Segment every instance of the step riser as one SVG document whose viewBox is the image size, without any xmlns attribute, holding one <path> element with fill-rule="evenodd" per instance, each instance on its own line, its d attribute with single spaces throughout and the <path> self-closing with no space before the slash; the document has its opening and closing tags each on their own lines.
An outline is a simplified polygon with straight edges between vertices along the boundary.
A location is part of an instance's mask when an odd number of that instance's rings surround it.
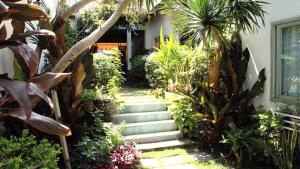
<svg viewBox="0 0 300 169">
<path fill-rule="evenodd" d="M 125 130 L 124 134 L 127 135 L 134 135 L 150 133 L 163 132 L 171 131 L 176 130 L 177 127 L 176 126 L 173 120 L 172 123 L 166 123 L 156 124 L 154 125 L 152 124 L 140 126 L 134 126 L 126 127 Z"/>
<path fill-rule="evenodd" d="M 124 106 L 122 110 L 121 109 L 121 113 L 129 113 L 146 112 L 162 111 L 166 111 L 166 108 L 165 103 L 154 103 L 152 104 L 126 104 L 122 106 Z"/>
<path fill-rule="evenodd" d="M 161 142 L 151 143 L 141 144 L 137 144 L 137 148 L 143 151 L 150 151 L 158 149 L 173 148 L 183 147 L 193 145 L 194 143 L 190 140 L 173 140 L 169 141 Z"/>
<path fill-rule="evenodd" d="M 168 120 L 172 119 L 171 114 L 167 112 L 154 112 L 152 113 L 148 113 L 130 114 L 126 114 L 126 116 L 122 115 L 123 114 L 117 115 L 115 116 L 113 120 L 114 123 L 120 123 L 124 121 L 127 123 L 133 123 L 144 122 L 153 121 Z"/>
<path fill-rule="evenodd" d="M 178 139 L 182 139 L 183 137 L 182 133 L 177 133 L 179 134 L 165 135 L 164 137 L 164 135 L 157 137 L 158 136 L 152 137 L 137 138 L 131 139 L 125 138 L 125 141 L 130 142 L 134 142 L 138 144 L 151 143 L 157 142 L 168 141 Z"/>
</svg>

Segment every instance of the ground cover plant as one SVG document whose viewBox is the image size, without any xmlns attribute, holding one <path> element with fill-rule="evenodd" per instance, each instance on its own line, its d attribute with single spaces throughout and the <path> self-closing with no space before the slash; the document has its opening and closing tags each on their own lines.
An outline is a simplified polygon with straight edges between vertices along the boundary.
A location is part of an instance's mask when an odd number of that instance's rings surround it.
<svg viewBox="0 0 300 169">
<path fill-rule="evenodd" d="M 0 159 L 0 168 L 13 169 L 22 168 L 26 169 L 30 169 L 36 167 L 43 169 L 55 169 L 59 168 L 58 165 L 60 150 L 59 145 L 55 144 L 51 144 L 48 140 L 44 139 L 37 141 L 36 137 L 30 134 L 28 130 L 23 130 L 21 137 L 13 136 L 9 138 L 0 138 L 0 152 L 1 150 Z"/>
<path fill-rule="evenodd" d="M 16 58 L 15 63 L 15 75 L 14 80 L 7 77 L 7 75 L 1 75 L 0 80 L 0 97 L 1 101 L 0 104 L 1 128 L 10 129 L 5 131 L 4 136 L 19 133 L 23 127 L 29 127 L 19 121 L 12 120 L 10 117 L 17 118 L 34 128 L 46 133 L 55 135 L 66 136 L 71 135 L 70 128 L 50 118 L 54 115 L 48 107 L 53 107 L 53 103 L 46 93 L 51 89 L 63 81 L 64 82 L 57 87 L 62 115 L 62 120 L 68 123 L 73 127 L 80 109 L 80 94 L 89 82 L 89 78 L 93 76 L 92 70 L 90 69 L 91 57 L 90 52 L 94 50 L 91 47 L 118 19 L 124 10 L 128 7 L 132 0 L 125 0 L 114 5 L 115 9 L 107 19 L 102 26 L 93 31 L 89 37 L 75 44 L 74 33 L 70 28 L 69 20 L 70 16 L 76 13 L 92 0 L 80 0 L 71 6 L 67 6 L 65 1 L 59 1 L 57 8 L 55 10 L 55 16 L 51 18 L 49 15 L 51 11 L 42 1 L 26 2 L 19 3 L 20 0 L 5 0 L 0 2 L 0 21 L 1 25 L 0 30 L 0 48 L 9 48 L 14 54 Z M 42 69 L 43 74 L 37 75 L 40 58 L 43 54 L 51 63 Z M 116 91 L 115 83 L 118 83 L 115 77 L 108 84 L 108 93 L 111 97 Z M 5 22 L 12 18 L 13 36 L 9 37 Z M 35 50 L 30 48 L 27 40 L 37 46 Z M 41 137 L 46 136 L 33 129 L 30 130 Z M 38 110 L 38 114 L 31 110 L 34 108 Z M 147 9 L 149 9 L 149 1 L 147 1 Z M 73 72 L 71 74 L 61 72 Z M 7 123 L 7 118 L 10 123 Z"/>
<path fill-rule="evenodd" d="M 169 149 L 157 151 L 144 152 L 142 155 L 143 159 L 151 159 L 151 158 L 155 159 L 159 162 L 159 166 L 140 166 L 140 168 L 145 168 L 145 169 L 149 168 L 158 167 L 171 167 L 164 163 L 163 158 L 175 156 L 183 156 L 185 160 L 181 161 L 174 161 L 173 165 L 186 164 L 190 164 L 197 168 L 198 169 L 231 169 L 235 168 L 230 165 L 231 164 L 227 164 L 221 159 L 217 160 L 213 160 L 207 159 L 201 162 L 198 161 L 189 157 L 189 154 L 197 153 L 200 152 L 196 149 L 190 148 L 176 148 L 172 149 Z"/>
<path fill-rule="evenodd" d="M 149 82 L 158 82 L 156 86 L 163 86 L 165 91 L 173 92 L 173 100 L 170 104 L 170 110 L 173 114 L 178 127 L 187 135 L 201 136 L 200 143 L 214 147 L 220 146 L 221 139 L 226 145 L 221 146 L 222 151 L 227 151 L 234 155 L 237 161 L 237 168 L 244 168 L 243 163 L 248 157 L 248 161 L 264 153 L 258 151 L 266 148 L 266 140 L 262 139 L 259 134 L 257 126 L 259 120 L 256 118 L 257 112 L 252 104 L 252 100 L 262 94 L 264 89 L 264 83 L 266 79 L 264 69 L 258 73 L 257 80 L 249 90 L 243 86 L 246 79 L 247 68 L 250 57 L 250 52 L 246 49 L 242 49 L 242 42 L 240 34 L 244 31 L 255 32 L 264 22 L 264 16 L 265 12 L 263 8 L 267 3 L 260 1 L 249 1 L 227 0 L 222 1 L 214 0 L 192 0 L 186 1 L 176 0 L 168 3 L 162 8 L 164 12 L 170 15 L 176 32 L 177 32 L 190 48 L 192 55 L 188 56 L 183 53 L 177 52 L 181 45 L 177 42 L 173 42 L 172 36 L 168 39 L 160 38 L 160 46 L 150 59 L 146 65 L 152 65 L 148 72 Z M 200 71 L 196 71 L 191 58 L 195 58 L 196 52 L 199 47 L 203 51 L 198 54 L 209 61 L 199 60 L 197 67 L 201 67 Z M 291 134 L 286 137 L 284 133 L 283 137 L 295 139 Z M 286 157 L 287 159 L 282 161 L 287 161 L 293 157 Z M 280 137 L 274 138 L 278 142 Z M 170 60 L 166 60 L 170 58 L 170 54 L 173 58 Z M 277 148 L 273 147 L 273 151 Z"/>
<path fill-rule="evenodd" d="M 114 167 L 117 169 L 129 169 L 136 168 L 137 164 L 138 165 L 141 158 L 141 151 L 135 147 L 134 143 L 126 143 L 123 145 L 121 145 L 112 150 L 110 158 L 113 164 L 113 168 Z"/>
</svg>

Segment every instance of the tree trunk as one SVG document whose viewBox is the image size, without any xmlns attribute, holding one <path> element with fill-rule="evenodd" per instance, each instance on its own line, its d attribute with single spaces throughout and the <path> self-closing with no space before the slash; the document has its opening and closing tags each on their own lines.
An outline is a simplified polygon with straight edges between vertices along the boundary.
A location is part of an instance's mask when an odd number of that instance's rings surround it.
<svg viewBox="0 0 300 169">
<path fill-rule="evenodd" d="M 81 40 L 72 47 L 58 62 L 53 69 L 52 72 L 63 72 L 79 55 L 81 53 L 86 49 L 98 41 L 99 38 L 104 35 L 104 33 L 110 29 L 116 22 L 122 14 L 123 12 L 133 0 L 123 0 L 119 5 L 115 12 L 113 14 L 102 26 L 98 28 L 85 38 Z"/>
<path fill-rule="evenodd" d="M 218 85 L 217 84 L 219 76 L 219 71 L 220 63 L 222 58 L 223 52 L 223 44 L 222 39 L 219 33 L 216 29 L 217 28 L 212 27 L 211 30 L 212 37 L 213 37 L 216 42 L 217 46 L 217 50 L 216 55 L 213 59 L 213 60 L 209 69 L 208 76 L 209 74 L 209 81 L 210 85 L 214 90 L 217 89 Z"/>
</svg>

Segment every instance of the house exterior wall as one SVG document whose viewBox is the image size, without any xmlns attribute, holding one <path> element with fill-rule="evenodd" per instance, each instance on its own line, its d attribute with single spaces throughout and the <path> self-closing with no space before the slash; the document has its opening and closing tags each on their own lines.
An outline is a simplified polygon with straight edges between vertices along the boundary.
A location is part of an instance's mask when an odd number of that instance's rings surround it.
<svg viewBox="0 0 300 169">
<path fill-rule="evenodd" d="M 10 78 L 13 78 L 14 76 L 14 71 L 13 62 L 14 60 L 13 53 L 10 49 L 6 48 L 2 49 L 0 49 L 0 74 L 4 74 L 7 73 Z M 11 24 L 11 20 L 6 20 L 8 21 L 3 21 L 0 26 L 1 27 L 5 23 L 7 34 L 6 40 L 7 39 L 13 34 L 13 28 Z M 50 14 L 53 18 L 55 15 L 55 9 L 57 1 L 58 0 L 54 0 L 52 1 L 45 1 L 46 5 L 49 7 L 51 12 Z M 44 63 L 44 58 L 42 55 L 39 69 L 39 73 Z M 27 44 L 33 49 L 35 49 L 37 45 L 30 43 Z M 27 1 L 28 0 L 23 0 L 19 2 L 22 3 L 26 3 Z M 37 22 L 36 23 L 37 25 Z"/>
<path fill-rule="evenodd" d="M 265 9 L 267 13 L 265 17 L 265 26 L 260 28 L 257 33 L 245 33 L 243 36 L 243 43 L 244 47 L 248 47 L 250 51 L 251 55 L 250 61 L 248 67 L 247 81 L 245 85 L 248 88 L 252 86 L 255 82 L 258 74 L 261 69 L 265 68 L 267 80 L 266 79 L 264 92 L 262 95 L 255 99 L 255 105 L 263 105 L 267 109 L 274 110 L 275 104 L 272 100 L 272 78 L 272 72 L 276 71 L 272 69 L 272 43 L 274 40 L 272 33 L 273 24 L 277 22 L 283 21 L 287 19 L 298 17 L 300 16 L 300 0 L 265 0 L 271 4 L 264 5 L 264 9 Z"/>
<path fill-rule="evenodd" d="M 159 40 L 160 30 L 162 27 L 164 36 L 169 36 L 173 29 L 171 24 L 170 23 L 170 17 L 166 15 L 163 15 L 157 12 L 157 13 L 156 17 L 153 17 L 150 22 L 146 23 L 144 27 L 145 29 L 145 48 L 148 49 L 152 49 L 155 44 L 155 40 Z"/>
<path fill-rule="evenodd" d="M 7 48 L 2 48 L 4 49 L 0 49 L 0 74 L 8 73 L 8 76 L 12 78 L 14 74 L 13 63 L 14 58 L 13 56 L 12 58 L 13 54 L 11 50 Z M 13 29 L 11 25 L 11 20 L 7 20 L 9 21 L 3 21 L 0 27 L 3 25 L 5 25 L 7 33 L 7 34 L 6 38 L 10 37 L 13 32 Z"/>
</svg>

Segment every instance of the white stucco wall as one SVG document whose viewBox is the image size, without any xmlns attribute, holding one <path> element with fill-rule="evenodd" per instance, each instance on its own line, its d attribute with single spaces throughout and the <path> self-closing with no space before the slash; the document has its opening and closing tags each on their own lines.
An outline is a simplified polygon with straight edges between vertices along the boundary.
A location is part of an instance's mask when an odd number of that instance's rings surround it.
<svg viewBox="0 0 300 169">
<path fill-rule="evenodd" d="M 6 48 L 2 49 L 0 49 L 0 74 L 2 74 L 7 73 L 9 77 L 13 78 L 14 74 L 13 62 L 14 60 L 13 53 L 10 49 Z M 5 24 L 7 32 L 7 36 L 6 39 L 10 38 L 13 32 L 13 28 L 11 24 L 11 20 L 6 20 L 8 21 L 3 21 L 0 26 L 1 27 Z M 45 1 L 46 5 L 50 8 L 50 15 L 51 15 L 53 19 L 55 15 L 55 10 L 57 2 L 57 0 L 52 0 L 54 1 Z M 31 43 L 27 44 L 33 49 L 37 48 L 36 47 L 36 45 Z M 27 3 L 27 1 L 25 0 L 21 1 L 19 2 L 21 3 Z M 40 66 L 39 70 L 42 68 L 40 67 L 44 65 L 43 64 L 40 64 Z M 41 63 L 43 63 L 43 56 L 41 59 Z M 37 24 L 37 21 L 33 21 L 33 22 Z M 29 28 L 28 26 L 27 28 Z"/>
<path fill-rule="evenodd" d="M 12 78 L 14 74 L 13 63 L 14 58 L 13 57 L 12 58 L 13 54 L 11 50 L 7 48 L 2 48 L 4 49 L 0 49 L 0 74 L 2 74 L 7 73 L 9 77 L 11 77 Z M 7 33 L 6 39 L 10 37 L 13 32 L 13 29 L 11 25 L 11 20 L 7 20 L 9 21 L 3 21 L 0 26 L 1 28 L 3 24 L 4 25 L 5 25 Z"/>
<path fill-rule="evenodd" d="M 271 55 L 272 47 L 271 43 L 272 35 L 271 31 L 272 29 L 272 23 L 280 21 L 291 18 L 298 17 L 300 16 L 300 0 L 265 0 L 271 4 L 264 5 L 264 9 L 265 9 L 267 13 L 265 17 L 265 27 L 262 27 L 258 32 L 253 34 L 251 33 L 246 33 L 243 37 L 243 45 L 249 48 L 252 56 L 250 60 L 248 70 L 248 74 L 246 86 L 252 86 L 255 82 L 259 71 L 264 68 L 266 69 L 266 75 L 267 79 L 265 85 L 265 89 L 264 94 L 258 97 L 255 101 L 255 105 L 263 105 L 267 109 L 271 109 L 275 106 L 271 101 L 271 94 L 272 90 L 271 75 L 272 75 L 271 68 L 272 67 L 271 63 Z"/>
<path fill-rule="evenodd" d="M 145 48 L 148 49 L 152 49 L 154 44 L 155 44 L 155 39 L 158 38 L 159 40 L 160 30 L 162 27 L 164 36 L 169 36 L 173 29 L 171 24 L 170 23 L 170 17 L 166 15 L 162 15 L 158 13 L 157 13 L 156 17 L 153 17 L 149 22 L 145 24 L 144 29 L 145 27 Z M 176 39 L 176 37 L 178 36 L 174 35 Z"/>
</svg>

